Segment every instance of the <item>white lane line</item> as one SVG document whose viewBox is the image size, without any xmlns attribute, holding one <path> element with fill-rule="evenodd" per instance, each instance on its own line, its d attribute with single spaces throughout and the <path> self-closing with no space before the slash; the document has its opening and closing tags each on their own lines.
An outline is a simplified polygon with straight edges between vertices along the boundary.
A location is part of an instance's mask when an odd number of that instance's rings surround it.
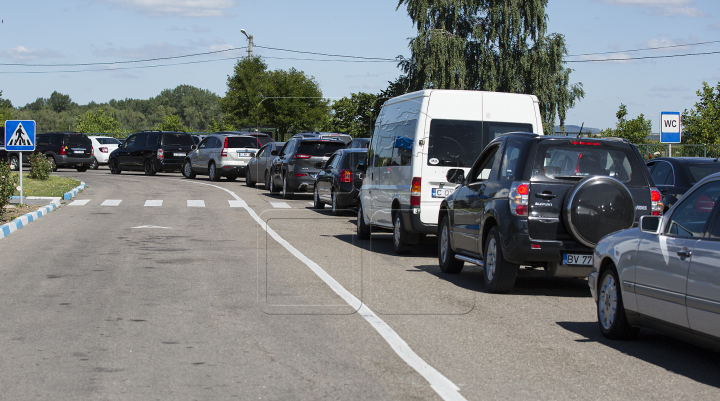
<svg viewBox="0 0 720 401">
<path fill-rule="evenodd" d="M 149 207 L 158 207 L 162 206 L 163 200 L 146 200 L 144 206 Z"/>
<path fill-rule="evenodd" d="M 291 208 L 291 206 L 285 202 L 277 202 L 269 201 L 270 205 L 274 208 Z"/>
<path fill-rule="evenodd" d="M 245 201 L 241 200 L 228 200 L 229 206 L 232 208 L 242 208 L 247 207 L 247 203 Z"/>
<path fill-rule="evenodd" d="M 82 200 L 75 200 L 72 202 L 67 205 L 69 206 L 83 206 L 90 202 L 90 199 L 86 199 Z"/>
<path fill-rule="evenodd" d="M 119 206 L 119 204 L 123 201 L 121 200 L 115 200 L 107 199 L 109 200 L 105 200 L 101 205 L 102 206 Z"/>
<path fill-rule="evenodd" d="M 205 203 L 204 200 L 187 200 L 187 206 L 190 207 L 205 207 Z"/>
<path fill-rule="evenodd" d="M 317 264 L 308 258 L 285 240 L 264 222 L 248 205 L 244 207 L 252 217 L 267 233 L 296 257 L 304 263 L 336 293 L 341 297 L 363 317 L 385 340 L 401 359 L 414 369 L 427 380 L 433 390 L 444 400 L 466 400 L 460 393 L 459 387 L 422 359 L 410 347 L 390 326 L 381 319 L 368 307 L 343 287 Z M 199 182 L 193 182 L 198 184 L 211 186 L 227 192 L 239 202 L 245 202 L 232 191 L 216 185 Z"/>
</svg>

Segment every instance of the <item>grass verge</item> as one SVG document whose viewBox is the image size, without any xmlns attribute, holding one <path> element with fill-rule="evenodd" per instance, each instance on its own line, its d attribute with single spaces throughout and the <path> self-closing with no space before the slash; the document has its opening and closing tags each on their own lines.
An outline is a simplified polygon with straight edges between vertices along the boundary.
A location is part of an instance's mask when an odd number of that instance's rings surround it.
<svg viewBox="0 0 720 401">
<path fill-rule="evenodd" d="M 80 181 L 72 178 L 56 176 L 52 175 L 46 180 L 37 180 L 31 179 L 25 172 L 23 175 L 23 196 L 54 197 L 63 197 L 64 193 L 68 192 L 80 185 Z M 20 196 L 19 191 L 16 190 L 13 196 Z M 13 173 L 16 177 L 18 173 Z"/>
</svg>

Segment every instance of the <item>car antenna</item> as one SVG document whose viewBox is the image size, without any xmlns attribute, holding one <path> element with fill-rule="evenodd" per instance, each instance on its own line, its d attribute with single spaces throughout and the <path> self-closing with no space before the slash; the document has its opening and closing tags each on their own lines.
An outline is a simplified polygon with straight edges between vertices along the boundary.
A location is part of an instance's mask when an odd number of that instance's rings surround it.
<svg viewBox="0 0 720 401">
<path fill-rule="evenodd" d="M 576 138 L 580 138 L 582 133 L 582 130 L 584 126 L 584 121 L 581 125 L 580 129 Z"/>
</svg>

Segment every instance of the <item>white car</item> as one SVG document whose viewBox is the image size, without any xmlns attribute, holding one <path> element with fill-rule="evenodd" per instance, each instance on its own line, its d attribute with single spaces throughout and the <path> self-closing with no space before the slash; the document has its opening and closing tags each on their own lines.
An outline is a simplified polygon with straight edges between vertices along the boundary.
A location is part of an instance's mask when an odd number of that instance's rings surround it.
<svg viewBox="0 0 720 401">
<path fill-rule="evenodd" d="M 88 136 L 91 140 L 93 148 L 96 161 L 92 164 L 90 168 L 94 169 L 98 169 L 99 165 L 107 165 L 109 160 L 109 156 L 111 152 L 117 148 L 121 143 L 118 139 L 110 137 L 100 136 Z"/>
</svg>

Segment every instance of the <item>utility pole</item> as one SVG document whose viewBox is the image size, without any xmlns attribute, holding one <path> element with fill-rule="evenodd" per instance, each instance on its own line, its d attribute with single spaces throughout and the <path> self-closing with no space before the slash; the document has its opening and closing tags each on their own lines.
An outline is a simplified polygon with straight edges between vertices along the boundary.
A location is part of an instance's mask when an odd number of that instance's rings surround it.
<svg viewBox="0 0 720 401">
<path fill-rule="evenodd" d="M 248 55 L 248 59 L 251 59 L 252 57 L 253 41 L 253 37 L 252 35 L 248 35 L 246 31 L 243 29 L 241 29 L 241 32 L 246 36 L 249 41 L 248 50 L 247 49 Z"/>
</svg>

